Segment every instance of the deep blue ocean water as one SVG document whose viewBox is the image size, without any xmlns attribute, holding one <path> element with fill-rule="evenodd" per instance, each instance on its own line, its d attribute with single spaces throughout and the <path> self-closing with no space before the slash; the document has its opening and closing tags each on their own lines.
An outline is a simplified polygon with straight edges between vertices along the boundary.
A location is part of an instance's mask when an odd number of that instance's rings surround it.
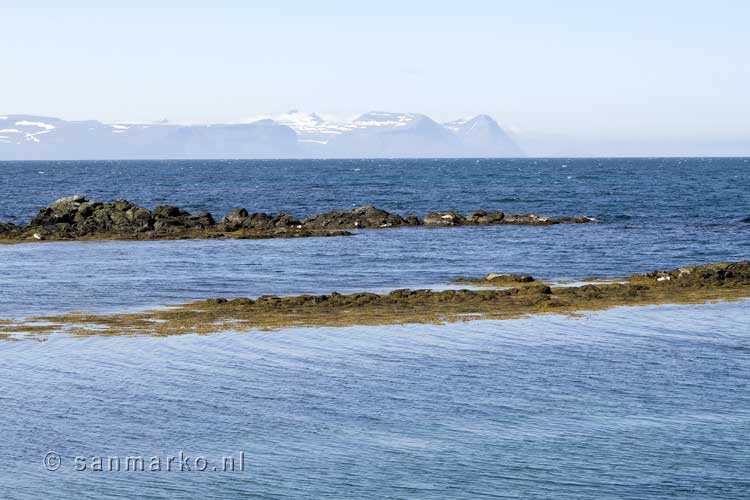
<svg viewBox="0 0 750 500">
<path fill-rule="evenodd" d="M 479 321 L 457 324 L 284 330 L 170 338 L 68 338 L 57 334 L 45 342 L 0 342 L 0 498 L 592 498 L 748 498 L 750 494 L 750 302 L 619 309 L 574 318 L 550 316 L 508 321 Z M 206 297 L 446 286 L 451 278 L 497 272 L 523 272 L 547 279 L 619 276 L 652 269 L 750 257 L 750 175 L 750 159 L 359 160 L 343 161 L 97 162 L 0 163 L 0 221 L 25 222 L 54 199 L 74 193 L 107 200 L 122 197 L 150 207 L 167 203 L 220 216 L 236 205 L 255 211 L 285 211 L 300 216 L 367 203 L 404 214 L 440 210 L 500 209 L 510 213 L 596 216 L 603 224 L 542 227 L 424 228 L 360 231 L 353 237 L 287 240 L 61 243 L 0 246 L 0 319 L 76 310 L 109 311 L 140 309 Z M 176 455 L 181 451 L 214 459 L 245 451 L 247 467 L 244 472 L 74 472 L 74 456 Z M 41 459 L 52 449 L 63 456 L 59 471 L 46 472 Z"/>
</svg>

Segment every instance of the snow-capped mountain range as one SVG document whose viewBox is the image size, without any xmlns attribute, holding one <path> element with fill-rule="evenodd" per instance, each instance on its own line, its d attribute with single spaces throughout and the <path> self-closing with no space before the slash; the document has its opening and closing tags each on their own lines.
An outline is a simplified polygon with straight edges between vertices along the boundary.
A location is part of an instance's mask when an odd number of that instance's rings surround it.
<svg viewBox="0 0 750 500">
<path fill-rule="evenodd" d="M 508 134 L 488 114 L 441 124 L 422 114 L 378 112 L 368 112 L 352 120 L 344 121 L 325 119 L 314 113 L 303 113 L 295 110 L 282 115 L 253 120 L 243 123 L 200 125 L 178 125 L 161 122 L 149 124 L 118 123 L 108 124 L 97 121 L 67 121 L 56 118 L 25 115 L 0 115 L 0 160 L 134 159 L 321 158 L 450 157 L 515 157 L 524 155 Z"/>
</svg>

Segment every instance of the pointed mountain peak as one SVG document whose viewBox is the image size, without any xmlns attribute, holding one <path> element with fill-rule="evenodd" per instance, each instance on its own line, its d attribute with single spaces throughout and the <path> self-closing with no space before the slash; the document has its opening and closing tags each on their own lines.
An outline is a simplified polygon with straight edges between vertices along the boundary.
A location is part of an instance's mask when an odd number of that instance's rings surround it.
<svg viewBox="0 0 750 500">
<path fill-rule="evenodd" d="M 482 114 L 472 117 L 460 119 L 445 123 L 444 125 L 453 132 L 459 134 L 467 133 L 477 129 L 501 129 L 497 122 L 490 116 L 486 114 Z"/>
<path fill-rule="evenodd" d="M 480 114 L 470 119 L 469 122 L 480 123 L 484 123 L 493 125 L 498 126 L 497 122 L 489 115 L 485 114 Z"/>
</svg>

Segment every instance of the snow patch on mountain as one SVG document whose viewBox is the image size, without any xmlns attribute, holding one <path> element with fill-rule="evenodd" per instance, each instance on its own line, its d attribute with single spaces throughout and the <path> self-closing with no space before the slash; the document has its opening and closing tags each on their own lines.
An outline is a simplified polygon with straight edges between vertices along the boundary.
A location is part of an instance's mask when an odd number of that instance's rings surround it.
<svg viewBox="0 0 750 500">
<path fill-rule="evenodd" d="M 351 123 L 352 128 L 390 127 L 403 127 L 424 116 L 410 113 L 404 114 L 379 111 L 373 111 L 360 116 Z"/>
<path fill-rule="evenodd" d="M 52 130 L 56 128 L 55 126 L 43 122 L 39 122 L 23 120 L 15 123 L 16 126 L 28 126 L 42 128 L 46 130 Z"/>
<path fill-rule="evenodd" d="M 394 113 L 379 111 L 369 112 L 350 120 L 339 119 L 335 117 L 328 116 L 324 117 L 314 112 L 309 113 L 296 110 L 292 110 L 286 113 L 278 115 L 267 115 L 260 117 L 255 117 L 253 121 L 260 119 L 270 119 L 289 127 L 298 134 L 300 142 L 305 142 L 321 144 L 326 144 L 337 136 L 357 130 L 405 127 L 424 115 L 405 113 Z"/>
<path fill-rule="evenodd" d="M 349 130 L 349 126 L 344 122 L 340 121 L 333 117 L 324 117 L 316 113 L 308 113 L 297 110 L 292 110 L 281 115 L 269 117 L 278 123 L 289 127 L 296 132 L 301 142 L 305 142 L 321 144 L 326 144 L 332 138 Z"/>
</svg>

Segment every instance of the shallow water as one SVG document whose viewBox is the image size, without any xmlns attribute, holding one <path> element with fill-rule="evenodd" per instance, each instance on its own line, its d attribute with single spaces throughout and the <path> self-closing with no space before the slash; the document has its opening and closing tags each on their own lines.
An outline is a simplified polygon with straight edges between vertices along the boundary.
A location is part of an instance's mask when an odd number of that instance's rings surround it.
<svg viewBox="0 0 750 500">
<path fill-rule="evenodd" d="M 508 321 L 478 321 L 460 324 L 308 329 L 161 338 L 71 338 L 55 334 L 45 342 L 0 342 L 0 498 L 524 498 L 746 498 L 750 487 L 750 444 L 750 302 L 620 309 L 576 317 L 548 316 Z M 24 221 L 55 198 L 76 192 L 104 200 L 122 196 L 148 206 L 165 203 L 222 214 L 234 206 L 302 215 L 369 203 L 402 213 L 481 208 L 552 215 L 594 215 L 604 224 L 543 227 L 418 228 L 360 231 L 353 237 L 279 240 L 59 243 L 0 246 L 0 319 L 75 310 L 110 311 L 141 309 L 207 297 L 444 287 L 451 279 L 495 272 L 528 273 L 550 281 L 621 276 L 654 269 L 750 257 L 750 192 L 750 171 L 747 159 L 658 159 L 652 160 L 408 160 L 285 162 L 109 162 L 0 164 L 0 220 Z M 214 459 L 246 451 L 248 469 L 241 473 L 73 472 L 73 456 L 174 455 L 181 451 Z M 60 471 L 46 472 L 41 459 L 52 449 L 64 457 Z"/>
<path fill-rule="evenodd" d="M 750 483 L 747 465 L 750 460 L 750 335 L 747 301 L 695 307 L 673 306 L 616 309 L 579 318 L 548 316 L 500 322 L 484 321 L 440 327 L 420 325 L 383 328 L 311 329 L 164 338 L 51 338 L 47 343 L 6 343 L 0 351 L 0 403 L 3 409 L 3 439 L 0 443 L 0 480 L 5 498 L 199 498 L 633 498 L 746 498 Z M 245 472 L 74 472 L 73 457 L 175 455 L 181 450 L 193 456 L 221 457 L 246 452 Z M 51 449 L 63 456 L 60 470 L 45 472 L 40 460 Z"/>
<path fill-rule="evenodd" d="M 0 273 L 4 278 L 0 319 L 71 310 L 108 311 L 145 307 L 211 297 L 259 296 L 269 294 L 375 291 L 404 287 L 423 288 L 446 285 L 452 278 L 485 276 L 489 272 L 528 273 L 543 279 L 577 279 L 591 277 L 615 277 L 662 268 L 672 268 L 690 264 L 747 258 L 750 253 L 750 228 L 734 225 L 689 232 L 673 230 L 653 231 L 646 227 L 627 231 L 613 224 L 542 227 L 505 226 L 474 228 L 409 228 L 362 231 L 351 237 L 294 239 L 154 242 L 50 243 L 0 246 Z"/>
</svg>

